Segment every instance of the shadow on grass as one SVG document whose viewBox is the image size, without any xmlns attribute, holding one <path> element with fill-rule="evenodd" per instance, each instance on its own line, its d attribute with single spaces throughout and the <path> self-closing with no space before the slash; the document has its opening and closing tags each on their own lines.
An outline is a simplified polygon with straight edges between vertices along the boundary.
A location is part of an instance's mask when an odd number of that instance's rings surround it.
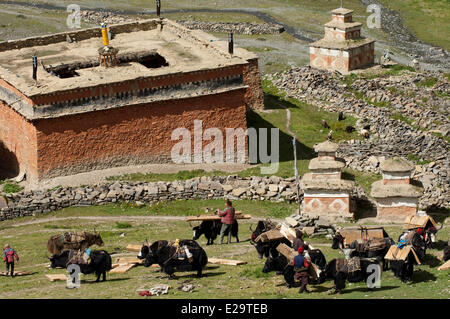
<svg viewBox="0 0 450 319">
<path fill-rule="evenodd" d="M 118 278 L 108 279 L 108 277 L 106 281 L 101 281 L 101 280 L 98 282 L 95 281 L 95 277 L 94 279 L 87 281 L 89 280 L 81 280 L 81 284 L 97 284 L 111 282 L 118 282 L 123 281 L 130 280 L 130 278 Z"/>
<path fill-rule="evenodd" d="M 267 128 L 267 140 L 265 144 L 267 145 L 267 153 L 271 152 L 272 148 L 271 134 L 270 136 L 271 129 L 279 129 L 279 162 L 288 162 L 294 160 L 293 149 L 292 136 L 282 131 L 286 127 L 279 128 L 275 126 L 271 123 L 267 121 L 263 118 L 257 113 L 250 109 L 247 113 L 247 126 L 250 128 L 255 128 L 257 131 L 258 146 L 260 142 L 260 135 L 259 133 L 261 128 Z M 296 151 L 298 160 L 307 159 L 311 159 L 315 157 L 315 153 L 313 149 L 303 144 L 296 140 Z M 289 105 L 289 107 L 297 107 L 287 102 L 282 102 Z M 258 155 L 258 164 L 261 164 L 260 159 Z M 283 106 L 279 108 L 284 109 Z M 258 147 L 258 153 L 260 151 Z M 285 123 L 285 120 L 282 122 Z"/>
<path fill-rule="evenodd" d="M 439 240 L 437 242 L 433 243 L 432 242 L 429 246 L 429 248 L 440 250 L 442 250 L 447 246 L 448 242 L 447 241 Z"/>
<path fill-rule="evenodd" d="M 426 213 L 432 217 L 438 223 L 443 223 L 450 215 L 450 209 L 441 207 L 431 206 L 432 207 L 427 208 Z"/>
<path fill-rule="evenodd" d="M 401 287 L 399 286 L 382 286 L 379 288 L 375 288 L 361 287 L 349 289 L 345 288 L 343 291 L 344 295 L 345 293 L 358 292 L 370 292 L 385 291 L 395 289 Z"/>
<path fill-rule="evenodd" d="M 203 273 L 201 278 L 197 277 L 197 275 L 196 273 L 192 274 L 180 275 L 178 273 L 174 274 L 174 280 L 185 278 L 200 279 L 206 277 L 214 277 L 227 274 L 225 273 L 227 272 L 216 272 L 212 273 Z"/>
<path fill-rule="evenodd" d="M 436 276 L 429 272 L 422 269 L 417 269 L 419 270 L 415 270 L 412 278 L 412 282 L 415 283 L 427 282 L 431 281 L 435 281 L 437 278 Z"/>
</svg>

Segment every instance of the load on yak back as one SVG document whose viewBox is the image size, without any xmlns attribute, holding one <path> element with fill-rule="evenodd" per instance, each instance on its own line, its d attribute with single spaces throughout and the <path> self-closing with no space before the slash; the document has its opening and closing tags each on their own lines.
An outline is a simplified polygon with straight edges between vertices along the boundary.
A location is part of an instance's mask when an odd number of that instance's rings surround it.
<svg viewBox="0 0 450 319">
<path fill-rule="evenodd" d="M 164 240 L 159 240 L 149 244 L 148 242 L 144 243 L 138 256 L 139 259 L 145 259 L 144 267 L 148 267 L 154 264 L 159 264 L 161 268 L 161 271 L 169 275 L 169 279 L 174 278 L 174 271 L 197 271 L 197 276 L 201 278 L 203 268 L 205 267 L 208 261 L 206 253 L 196 241 L 192 240 L 182 240 L 176 239 L 175 242 L 171 242 Z"/>
<path fill-rule="evenodd" d="M 59 255 L 65 250 L 81 250 L 83 251 L 87 248 L 93 245 L 103 246 L 104 243 L 99 232 L 94 231 L 94 233 L 84 232 L 66 232 L 62 234 L 52 236 L 48 241 L 47 245 L 47 249 L 51 255 Z"/>
</svg>

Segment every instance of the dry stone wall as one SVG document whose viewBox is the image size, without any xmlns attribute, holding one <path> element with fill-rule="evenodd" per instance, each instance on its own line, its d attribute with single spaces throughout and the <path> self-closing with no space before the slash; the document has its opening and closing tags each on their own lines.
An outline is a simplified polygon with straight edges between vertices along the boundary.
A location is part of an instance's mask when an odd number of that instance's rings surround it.
<svg viewBox="0 0 450 319">
<path fill-rule="evenodd" d="M 12 219 L 18 217 L 36 215 L 53 211 L 72 206 L 104 205 L 109 203 L 124 202 L 132 202 L 140 205 L 156 203 L 160 201 L 200 199 L 211 199 L 228 198 L 232 200 L 241 199 L 279 201 L 297 201 L 295 178 L 283 179 L 275 176 L 269 177 L 256 177 L 242 178 L 231 175 L 219 177 L 199 177 L 183 181 L 161 182 L 112 182 L 93 186 L 60 188 L 44 191 L 23 191 L 19 193 L 5 195 L 8 207 L 0 209 L 0 220 Z"/>
</svg>

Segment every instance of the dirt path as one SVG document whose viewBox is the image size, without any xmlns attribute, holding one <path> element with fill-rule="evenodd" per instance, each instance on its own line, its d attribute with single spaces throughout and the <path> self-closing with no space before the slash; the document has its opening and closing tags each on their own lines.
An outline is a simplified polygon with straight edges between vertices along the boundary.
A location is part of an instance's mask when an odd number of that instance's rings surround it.
<svg viewBox="0 0 450 319">
<path fill-rule="evenodd" d="M 60 217 L 38 218 L 40 219 L 14 224 L 10 226 L 17 227 L 30 225 L 43 223 L 60 221 L 64 220 L 79 219 L 99 221 L 132 221 L 136 222 L 157 221 L 184 221 L 187 216 L 113 216 L 109 217 L 103 216 L 72 216 L 68 217 Z M 254 222 L 260 218 L 253 217 L 252 219 L 239 221 L 241 223 L 250 222 Z"/>
</svg>

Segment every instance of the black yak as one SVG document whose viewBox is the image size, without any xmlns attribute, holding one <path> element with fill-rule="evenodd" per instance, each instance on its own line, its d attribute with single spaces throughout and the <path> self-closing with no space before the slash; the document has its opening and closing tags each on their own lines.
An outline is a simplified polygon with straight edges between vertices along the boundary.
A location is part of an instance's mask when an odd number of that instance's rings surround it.
<svg viewBox="0 0 450 319">
<path fill-rule="evenodd" d="M 348 249 L 351 249 L 350 257 L 372 258 L 376 258 L 381 265 L 382 262 L 382 271 L 388 270 L 388 261 L 385 261 L 384 257 L 389 250 L 390 246 L 396 243 L 390 238 L 375 238 L 367 241 L 361 244 L 359 244 L 356 240 L 348 246 Z"/>
<path fill-rule="evenodd" d="M 180 240 L 180 245 L 177 247 L 171 244 L 163 245 L 160 247 L 151 247 L 158 243 L 154 243 L 150 248 L 145 260 L 144 266 L 148 267 L 154 264 L 159 264 L 163 272 L 169 275 L 169 279 L 174 279 L 173 273 L 176 271 L 197 271 L 197 276 L 202 277 L 202 271 L 208 262 L 208 259 L 205 251 L 199 246 L 182 245 Z M 183 256 L 183 260 L 178 257 L 179 253 L 183 253 L 183 249 L 180 247 L 187 247 L 192 256 L 192 260 L 189 260 L 188 256 Z"/>
<path fill-rule="evenodd" d="M 350 259 L 334 259 L 329 262 L 326 266 L 324 270 L 320 274 L 319 278 L 318 283 L 322 283 L 326 281 L 324 280 L 334 279 L 335 287 L 335 292 L 341 294 L 345 287 L 345 283 L 348 279 L 349 282 L 359 282 L 367 280 L 368 276 L 372 273 L 367 271 L 370 264 L 379 265 L 378 261 L 375 259 L 370 259 L 354 257 Z"/>
<path fill-rule="evenodd" d="M 103 250 L 93 250 L 90 254 L 90 260 L 89 264 L 80 263 L 76 263 L 80 268 L 81 272 L 84 274 L 89 274 L 94 273 L 97 277 L 96 282 L 100 282 L 100 276 L 103 275 L 102 281 L 106 281 L 106 272 L 112 269 L 112 261 L 111 257 L 107 251 Z M 59 267 L 66 268 L 72 263 L 72 256 L 79 254 L 78 251 L 72 250 L 65 250 L 59 255 L 54 255 L 49 258 L 51 263 L 50 267 L 53 268 Z"/>
<path fill-rule="evenodd" d="M 202 236 L 200 235 L 205 235 L 207 241 L 207 245 L 212 245 L 214 241 L 220 233 L 222 225 L 221 221 L 204 221 L 198 226 L 193 227 L 193 240 L 197 240 Z M 238 224 L 237 219 L 232 226 L 231 231 L 231 235 L 236 238 L 236 241 L 239 242 L 238 233 Z M 225 233 L 226 237 L 228 234 L 228 229 Z"/>
</svg>

